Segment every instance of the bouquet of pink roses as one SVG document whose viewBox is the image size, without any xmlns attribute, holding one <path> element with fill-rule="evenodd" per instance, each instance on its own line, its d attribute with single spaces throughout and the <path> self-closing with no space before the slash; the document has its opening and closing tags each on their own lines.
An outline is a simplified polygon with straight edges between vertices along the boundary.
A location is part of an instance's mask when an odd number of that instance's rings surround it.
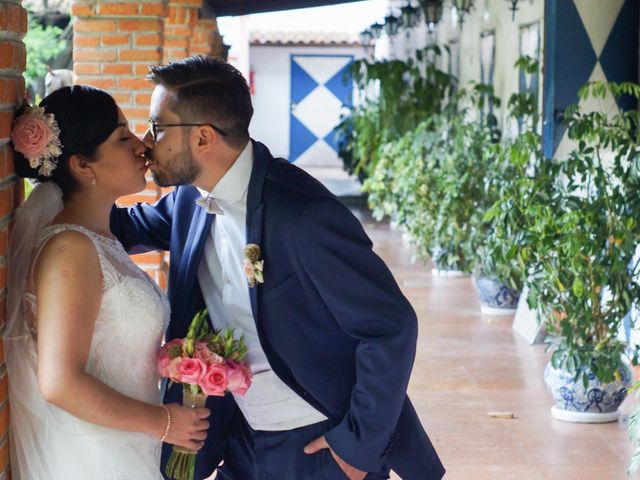
<svg viewBox="0 0 640 480">
<path fill-rule="evenodd" d="M 228 328 L 221 332 L 211 329 L 206 319 L 207 313 L 206 308 L 194 316 L 185 339 L 173 339 L 164 344 L 160 350 L 158 358 L 158 370 L 161 376 L 168 379 L 173 383 L 180 383 L 183 387 L 183 405 L 195 408 L 204 407 L 207 396 L 223 396 L 228 392 L 244 395 L 251 384 L 251 373 L 248 365 L 244 361 L 247 351 L 243 336 L 236 340 L 233 329 Z M 165 471 L 168 477 L 177 480 L 194 480 L 196 452 L 179 446 L 174 446 Z"/>
</svg>

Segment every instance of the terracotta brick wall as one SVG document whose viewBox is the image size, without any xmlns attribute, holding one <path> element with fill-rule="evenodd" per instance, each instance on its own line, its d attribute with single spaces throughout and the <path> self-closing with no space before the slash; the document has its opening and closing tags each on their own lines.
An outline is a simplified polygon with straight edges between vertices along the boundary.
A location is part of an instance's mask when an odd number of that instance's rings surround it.
<svg viewBox="0 0 640 480">
<path fill-rule="evenodd" d="M 13 156 L 8 144 L 15 107 L 23 102 L 25 85 L 22 73 L 25 69 L 26 51 L 22 39 L 27 30 L 27 14 L 20 1 L 10 0 L 0 0 L 0 327 L 4 328 L 6 317 L 6 272 L 8 237 L 12 213 L 21 200 L 23 193 L 22 183 L 14 176 Z M 10 478 L 8 431 L 9 408 L 7 397 L 7 379 L 3 351 L 0 343 L 0 479 Z"/>
</svg>

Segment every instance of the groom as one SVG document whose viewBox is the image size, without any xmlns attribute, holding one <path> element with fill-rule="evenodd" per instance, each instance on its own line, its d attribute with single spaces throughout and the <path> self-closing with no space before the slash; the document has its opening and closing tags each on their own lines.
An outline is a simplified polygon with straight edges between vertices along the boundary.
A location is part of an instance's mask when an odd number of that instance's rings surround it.
<svg viewBox="0 0 640 480">
<path fill-rule="evenodd" d="M 145 136 L 151 172 L 160 186 L 177 185 L 176 189 L 153 205 L 140 204 L 132 208 L 113 210 L 112 229 L 131 254 L 157 249 L 171 251 L 169 291 L 173 314 L 166 338 L 184 337 L 193 314 L 207 305 L 214 328 L 230 326 L 245 334 L 254 382 L 244 397 L 209 398 L 212 422 L 207 441 L 198 456 L 196 479 L 206 478 L 225 460 L 216 478 L 238 480 L 348 478 L 352 480 L 388 478 L 390 468 L 404 479 L 440 479 L 445 472 L 406 394 L 416 346 L 417 326 L 415 314 L 355 217 L 317 181 L 283 159 L 273 158 L 265 146 L 249 139 L 248 128 L 253 112 L 248 86 L 239 72 L 223 60 L 196 56 L 165 66 L 153 67 L 149 79 L 156 85 L 151 98 L 149 130 Z M 242 265 L 263 261 L 263 279 Z M 180 401 L 180 389 L 174 386 L 167 391 L 165 402 Z M 258 246 L 248 258 L 244 248 L 250 243 Z"/>
</svg>

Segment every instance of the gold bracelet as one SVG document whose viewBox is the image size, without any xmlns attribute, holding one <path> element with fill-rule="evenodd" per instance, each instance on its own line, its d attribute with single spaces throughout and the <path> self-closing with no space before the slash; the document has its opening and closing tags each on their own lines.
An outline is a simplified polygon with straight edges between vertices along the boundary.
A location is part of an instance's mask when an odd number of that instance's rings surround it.
<svg viewBox="0 0 640 480">
<path fill-rule="evenodd" d="M 170 411 L 169 410 L 165 405 L 160 405 L 165 411 L 167 415 L 167 421 L 164 433 L 160 440 L 162 441 L 160 442 L 164 442 L 170 430 L 171 424 L 171 420 L 172 420 Z"/>
</svg>

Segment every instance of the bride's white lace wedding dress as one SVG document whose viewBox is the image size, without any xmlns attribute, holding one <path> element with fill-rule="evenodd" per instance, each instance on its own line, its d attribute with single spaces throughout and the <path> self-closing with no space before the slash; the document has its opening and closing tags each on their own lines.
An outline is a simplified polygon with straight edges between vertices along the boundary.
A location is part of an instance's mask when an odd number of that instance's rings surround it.
<svg viewBox="0 0 640 480">
<path fill-rule="evenodd" d="M 12 473 L 14 480 L 157 480 L 164 478 L 160 473 L 160 441 L 148 435 L 106 428 L 82 420 L 45 401 L 38 389 L 36 374 L 37 363 L 35 314 L 38 300 L 31 294 L 28 280 L 24 287 L 21 321 L 13 324 L 11 332 L 5 333 L 8 354 L 7 361 L 10 377 L 11 434 Z M 40 234 L 35 236 L 31 265 L 47 241 L 60 232 L 71 230 L 82 233 L 92 240 L 99 258 L 103 276 L 103 294 L 92 340 L 86 371 L 120 393 L 147 403 L 161 404 L 156 367 L 156 355 L 169 319 L 169 306 L 165 295 L 130 259 L 120 243 L 76 225 L 53 225 L 40 230 Z"/>
</svg>

